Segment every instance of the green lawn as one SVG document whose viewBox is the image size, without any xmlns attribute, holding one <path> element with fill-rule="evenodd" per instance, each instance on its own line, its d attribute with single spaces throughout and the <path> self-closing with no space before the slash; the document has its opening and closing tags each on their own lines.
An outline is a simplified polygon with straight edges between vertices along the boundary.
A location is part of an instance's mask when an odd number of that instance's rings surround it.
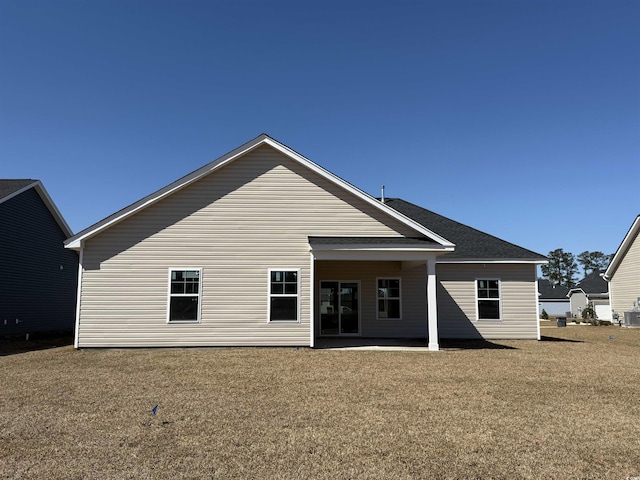
<svg viewBox="0 0 640 480">
<path fill-rule="evenodd" d="M 0 363 L 0 478 L 253 478 L 260 479 L 283 478 L 602 478 L 623 479 L 640 475 L 640 329 L 582 326 L 556 328 L 553 322 L 542 322 L 545 341 L 498 341 L 493 349 L 452 347 L 436 353 L 314 350 L 287 348 L 76 350 L 69 346 L 29 351 L 20 353 L 23 344 L 4 345 Z"/>
</svg>

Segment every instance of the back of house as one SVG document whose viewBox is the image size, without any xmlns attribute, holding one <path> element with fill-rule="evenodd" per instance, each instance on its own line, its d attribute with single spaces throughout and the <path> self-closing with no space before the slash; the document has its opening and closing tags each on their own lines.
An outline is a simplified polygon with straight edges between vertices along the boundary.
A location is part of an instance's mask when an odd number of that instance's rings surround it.
<svg viewBox="0 0 640 480">
<path fill-rule="evenodd" d="M 65 246 L 80 252 L 80 298 L 76 321 L 76 347 L 133 346 L 242 346 L 247 345 L 316 346 L 321 338 L 419 338 L 436 350 L 440 336 L 479 338 L 538 338 L 536 264 L 545 261 L 544 257 L 482 233 L 495 244 L 487 253 L 479 245 L 476 258 L 469 257 L 474 248 L 463 246 L 464 257 L 455 257 L 458 246 L 421 217 L 430 212 L 399 200 L 381 202 L 264 134 L 68 239 Z M 436 215 L 440 222 L 470 232 L 475 230 Z"/>
</svg>

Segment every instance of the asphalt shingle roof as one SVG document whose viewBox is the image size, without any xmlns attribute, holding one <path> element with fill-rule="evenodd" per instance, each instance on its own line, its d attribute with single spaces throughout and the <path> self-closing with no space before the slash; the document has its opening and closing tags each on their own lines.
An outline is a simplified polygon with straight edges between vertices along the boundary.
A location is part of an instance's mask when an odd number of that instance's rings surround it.
<svg viewBox="0 0 640 480">
<path fill-rule="evenodd" d="M 509 259 L 543 261 L 548 258 L 543 255 L 539 254 L 440 215 L 411 203 L 397 198 L 385 199 L 385 204 L 455 244 L 455 252 L 447 253 L 446 258 L 467 259 Z"/>
<path fill-rule="evenodd" d="M 36 180 L 28 179 L 0 179 L 0 199 L 1 199 L 37 181 Z"/>
<path fill-rule="evenodd" d="M 559 299 L 568 300 L 567 295 L 569 291 L 569 287 L 558 285 L 554 285 L 547 279 L 538 279 L 538 290 L 540 294 L 540 299 Z"/>
<path fill-rule="evenodd" d="M 581 289 L 587 294 L 608 293 L 608 284 L 601 275 L 601 272 L 598 270 L 594 270 L 577 283 L 574 289 Z"/>
</svg>

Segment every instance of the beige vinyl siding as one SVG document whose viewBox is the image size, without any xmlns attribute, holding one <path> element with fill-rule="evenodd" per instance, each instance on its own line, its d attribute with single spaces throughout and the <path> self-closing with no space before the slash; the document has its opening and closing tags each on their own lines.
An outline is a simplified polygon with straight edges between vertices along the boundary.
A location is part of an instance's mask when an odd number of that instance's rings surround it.
<svg viewBox="0 0 640 480">
<path fill-rule="evenodd" d="M 438 324 L 440 338 L 477 338 L 481 336 L 487 339 L 537 339 L 538 333 L 537 299 L 535 266 L 528 264 L 437 264 L 436 273 L 438 280 L 437 296 L 438 302 Z M 476 289 L 475 279 L 500 279 L 501 320 L 477 320 Z"/>
<path fill-rule="evenodd" d="M 320 282 L 325 281 L 360 281 L 360 304 L 361 336 L 365 337 L 408 338 L 427 338 L 426 301 L 426 265 L 406 269 L 402 269 L 402 263 L 394 261 L 384 262 L 352 261 L 345 262 L 331 261 L 317 261 L 315 266 L 316 280 L 315 286 L 316 290 L 315 298 L 318 298 Z M 377 281 L 379 277 L 401 279 L 401 303 L 402 319 L 377 319 Z M 320 322 L 319 305 L 315 305 L 315 318 Z M 319 335 L 319 325 L 316 325 L 316 335 Z"/>
<path fill-rule="evenodd" d="M 587 307 L 588 302 L 586 294 L 581 291 L 576 291 L 571 293 L 570 300 L 571 312 L 574 317 L 581 318 L 582 314 L 582 310 Z"/>
<path fill-rule="evenodd" d="M 273 149 L 263 146 L 89 239 L 84 244 L 79 336 L 79 347 L 139 346 L 308 345 L 310 318 L 310 256 L 307 236 L 384 236 L 415 235 L 414 231 Z M 202 268 L 201 322 L 197 324 L 166 324 L 169 268 Z M 300 323 L 268 323 L 268 268 L 300 269 Z"/>
<path fill-rule="evenodd" d="M 640 296 L 640 235 L 636 234 L 632 242 L 614 273 L 610 282 L 609 287 L 611 296 L 612 310 L 619 313 L 621 319 L 625 313 L 623 312 L 632 310 L 634 304 Z"/>
</svg>

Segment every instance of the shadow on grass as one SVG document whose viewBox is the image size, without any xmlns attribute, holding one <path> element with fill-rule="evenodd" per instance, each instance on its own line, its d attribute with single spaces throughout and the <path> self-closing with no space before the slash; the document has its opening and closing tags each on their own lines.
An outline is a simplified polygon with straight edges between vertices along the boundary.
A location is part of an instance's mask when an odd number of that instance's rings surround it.
<svg viewBox="0 0 640 480">
<path fill-rule="evenodd" d="M 34 333 L 29 335 L 29 340 L 26 340 L 26 335 L 18 335 L 0 337 L 0 357 L 34 351 L 44 350 L 54 348 L 73 345 L 73 332 L 43 332 L 41 333 Z"/>
<path fill-rule="evenodd" d="M 584 343 L 583 341 L 579 340 L 561 338 L 555 337 L 545 336 L 541 336 L 541 341 L 550 342 L 557 342 L 578 343 Z"/>
<path fill-rule="evenodd" d="M 515 347 L 494 343 L 490 341 L 482 339 L 440 339 L 440 348 L 445 349 L 474 350 L 489 349 L 499 350 L 503 349 L 512 350 L 517 350 L 517 348 Z"/>
</svg>

